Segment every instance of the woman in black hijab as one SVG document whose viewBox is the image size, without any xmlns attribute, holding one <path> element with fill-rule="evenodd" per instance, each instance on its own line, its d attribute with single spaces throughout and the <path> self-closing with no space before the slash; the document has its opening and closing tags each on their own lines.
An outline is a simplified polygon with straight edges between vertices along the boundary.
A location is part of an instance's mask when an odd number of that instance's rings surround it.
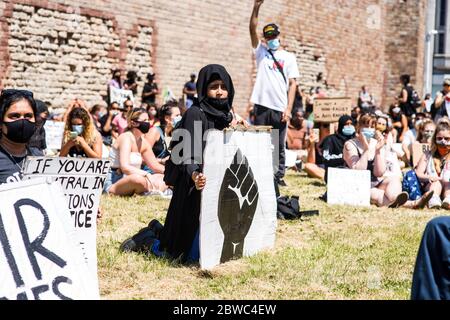
<svg viewBox="0 0 450 320">
<path fill-rule="evenodd" d="M 201 192 L 206 183 L 206 177 L 202 174 L 203 166 L 202 157 L 206 142 L 203 139 L 204 133 L 211 129 L 223 130 L 229 126 L 233 119 L 233 115 L 231 111 L 234 94 L 234 87 L 231 77 L 223 66 L 212 64 L 204 67 L 200 70 L 197 85 L 198 98 L 194 100 L 192 107 L 187 110 L 179 124 L 174 131 L 170 148 L 172 152 L 171 158 L 167 163 L 176 163 L 175 168 L 169 169 L 166 163 L 165 182 L 173 187 L 173 195 L 169 207 L 164 227 L 155 220 L 150 222 L 149 227 L 142 229 L 138 234 L 122 243 L 121 250 L 128 251 L 149 250 L 158 256 L 164 255 L 174 259 L 178 259 L 182 262 L 191 261 L 198 261 L 199 257 L 199 220 L 201 204 Z M 168 178 L 168 171 L 176 171 L 175 178 Z M 150 238 L 152 231 L 157 239 L 148 239 L 147 234 Z M 175 150 L 183 150 L 180 154 Z M 181 133 L 182 140 L 178 142 Z"/>
<path fill-rule="evenodd" d="M 322 151 L 323 156 L 323 160 L 325 167 L 325 181 L 327 181 L 327 173 L 329 167 L 340 168 L 345 168 L 345 163 L 343 157 L 343 151 L 344 145 L 347 140 L 352 139 L 355 135 L 356 129 L 355 131 L 354 123 L 352 117 L 346 115 L 342 115 L 339 119 L 337 132 L 325 138 L 320 146 Z"/>
</svg>

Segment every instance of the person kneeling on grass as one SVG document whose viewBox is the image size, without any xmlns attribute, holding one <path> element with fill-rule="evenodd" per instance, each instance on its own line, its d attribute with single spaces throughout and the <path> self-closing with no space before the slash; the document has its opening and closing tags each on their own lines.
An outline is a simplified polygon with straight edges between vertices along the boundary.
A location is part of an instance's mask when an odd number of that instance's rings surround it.
<svg viewBox="0 0 450 320">
<path fill-rule="evenodd" d="M 385 140 L 381 133 L 375 131 L 376 117 L 370 114 L 366 114 L 360 117 L 358 128 L 358 136 L 346 142 L 344 146 L 344 159 L 348 168 L 359 170 L 369 170 L 371 175 L 371 203 L 380 207 L 387 206 L 391 208 L 396 208 L 405 205 L 412 208 L 422 208 L 427 204 L 433 193 L 427 193 L 419 199 L 414 202 L 408 200 L 408 192 L 402 192 L 402 187 L 400 179 L 393 177 L 383 177 L 386 171 L 386 160 L 384 150 Z"/>
<path fill-rule="evenodd" d="M 120 247 L 121 251 L 139 251 L 150 252 L 157 256 L 165 256 L 185 262 L 195 262 L 199 260 L 199 225 L 202 191 L 207 183 L 207 179 L 202 172 L 203 166 L 198 160 L 198 151 L 202 154 L 206 144 L 202 138 L 207 130 L 213 129 L 222 130 L 230 126 L 233 120 L 232 105 L 234 94 L 234 87 L 231 77 L 222 65 L 208 65 L 200 70 L 197 85 L 198 97 L 184 115 L 179 126 L 175 131 L 183 129 L 190 133 L 188 138 L 182 140 L 184 150 L 191 150 L 190 155 L 180 163 L 176 165 L 178 175 L 174 184 L 173 195 L 169 207 L 164 227 L 156 220 L 151 221 L 148 227 L 144 228 L 134 236 L 124 241 Z M 201 150 L 196 150 L 195 146 L 202 146 Z M 197 127 L 201 128 L 201 132 L 197 132 Z"/>
<path fill-rule="evenodd" d="M 143 159 L 147 165 L 151 168 L 153 157 L 152 151 L 144 136 L 148 131 L 150 127 L 148 115 L 145 109 L 139 108 L 131 110 L 127 117 L 128 121 L 128 128 L 117 140 L 112 147 L 110 153 L 110 158 L 112 165 L 105 182 L 104 191 L 112 195 L 116 195 L 127 196 L 135 194 L 159 194 L 162 196 L 170 197 L 171 191 L 164 183 L 162 174 L 151 174 L 141 169 Z"/>
</svg>

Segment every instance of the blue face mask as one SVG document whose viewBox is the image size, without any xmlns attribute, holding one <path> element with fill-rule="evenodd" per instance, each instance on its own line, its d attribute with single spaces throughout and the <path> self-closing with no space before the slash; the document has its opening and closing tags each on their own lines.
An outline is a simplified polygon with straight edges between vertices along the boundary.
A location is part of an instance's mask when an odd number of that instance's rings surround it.
<svg viewBox="0 0 450 320">
<path fill-rule="evenodd" d="M 78 133 L 78 135 L 81 135 L 82 134 L 84 130 L 84 126 L 82 125 L 72 125 L 72 130 Z"/>
<path fill-rule="evenodd" d="M 274 39 L 267 41 L 267 46 L 268 44 L 269 49 L 273 50 L 277 50 L 280 46 L 280 41 L 277 37 L 276 39 Z"/>
<path fill-rule="evenodd" d="M 179 116 L 177 116 L 172 120 L 172 124 L 174 128 L 180 121 L 181 121 L 182 117 L 180 114 Z"/>
<path fill-rule="evenodd" d="M 352 125 L 348 125 L 343 127 L 342 132 L 345 136 L 352 136 L 355 132 L 355 127 Z"/>
<path fill-rule="evenodd" d="M 374 137 L 375 133 L 375 129 L 373 128 L 363 128 L 361 131 L 361 132 L 368 140 Z"/>
</svg>

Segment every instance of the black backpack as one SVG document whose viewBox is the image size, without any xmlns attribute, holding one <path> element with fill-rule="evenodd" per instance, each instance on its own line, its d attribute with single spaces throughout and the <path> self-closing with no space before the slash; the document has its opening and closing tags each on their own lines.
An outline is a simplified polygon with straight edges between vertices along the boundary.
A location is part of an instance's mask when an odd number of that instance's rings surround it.
<svg viewBox="0 0 450 320">
<path fill-rule="evenodd" d="M 299 219 L 302 217 L 317 215 L 319 214 L 319 210 L 300 211 L 299 196 L 293 196 L 291 197 L 287 196 L 281 196 L 277 198 L 277 218 L 281 220 L 290 220 Z"/>
</svg>

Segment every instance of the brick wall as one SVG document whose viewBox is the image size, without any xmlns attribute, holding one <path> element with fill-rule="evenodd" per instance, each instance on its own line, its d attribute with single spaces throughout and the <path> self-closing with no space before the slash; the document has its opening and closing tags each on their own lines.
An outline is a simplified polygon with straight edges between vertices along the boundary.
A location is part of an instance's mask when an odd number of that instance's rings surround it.
<svg viewBox="0 0 450 320">
<path fill-rule="evenodd" d="M 72 1 L 11 0 L 0 2 L 0 87 L 27 87 L 35 91 L 37 97 L 60 104 L 79 95 L 92 104 L 100 100 L 105 91 L 111 68 L 118 66 L 128 70 L 135 69 L 144 81 L 147 72 L 154 71 L 161 89 L 169 87 L 178 98 L 191 72 L 196 72 L 207 63 L 221 63 L 229 70 L 236 87 L 235 106 L 240 110 L 245 110 L 249 103 L 255 70 L 248 29 L 253 0 L 187 0 L 183 1 L 149 0 L 130 0 L 128 4 L 118 0 Z M 400 0 L 331 0 L 324 2 L 309 0 L 272 0 L 265 2 L 260 11 L 259 33 L 265 23 L 276 22 L 282 30 L 282 43 L 297 56 L 301 77 L 298 81 L 303 88 L 319 85 L 327 89 L 331 94 L 355 97 L 361 85 L 367 84 L 379 101 L 387 102 L 392 95 L 397 93 L 397 79 L 400 72 L 413 74 L 413 82 L 420 88 L 423 65 L 423 43 L 425 0 L 404 1 Z M 139 93 L 143 86 L 141 81 Z"/>
</svg>

